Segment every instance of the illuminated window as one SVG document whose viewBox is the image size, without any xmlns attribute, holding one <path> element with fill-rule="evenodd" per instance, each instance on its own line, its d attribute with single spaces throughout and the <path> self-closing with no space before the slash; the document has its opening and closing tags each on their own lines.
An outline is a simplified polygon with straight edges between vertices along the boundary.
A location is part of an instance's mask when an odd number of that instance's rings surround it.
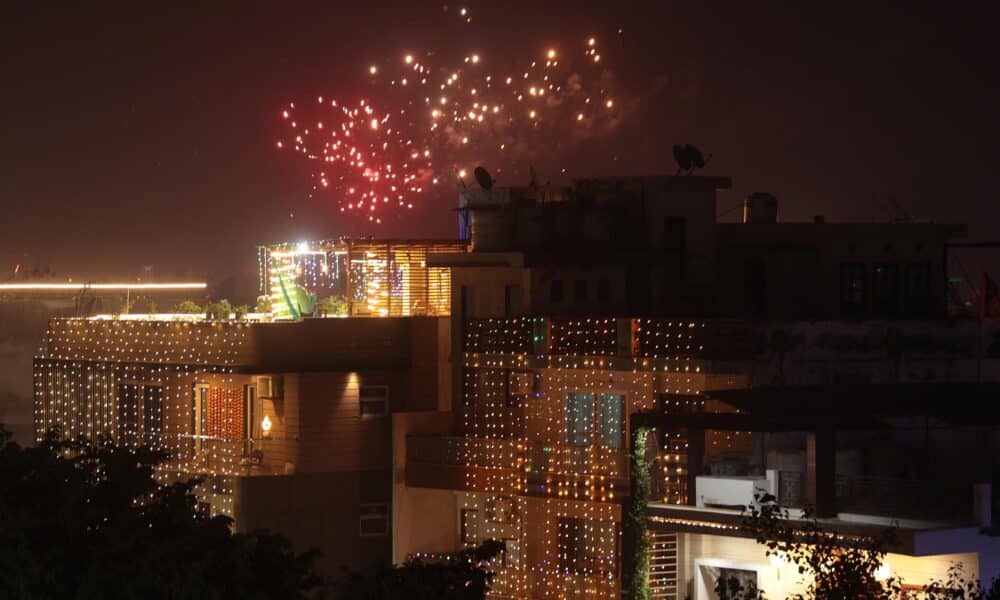
<svg viewBox="0 0 1000 600">
<path fill-rule="evenodd" d="M 479 516 L 479 510 L 464 508 L 460 510 L 460 537 L 462 545 L 476 545 L 478 542 Z"/>
<path fill-rule="evenodd" d="M 388 415 L 388 397 L 389 391 L 387 386 L 381 386 L 363 385 L 359 387 L 359 409 L 361 417 L 379 417 Z"/>
<path fill-rule="evenodd" d="M 557 533 L 559 567 L 562 572 L 573 574 L 592 574 L 607 575 L 617 572 L 618 539 L 616 523 L 609 521 L 600 521 L 563 517 L 559 517 Z"/>
<path fill-rule="evenodd" d="M 624 437 L 624 394 L 600 393 L 596 395 L 596 404 L 594 393 L 574 392 L 566 395 L 565 414 L 565 442 L 575 446 L 589 446 L 595 442 L 601 445 L 616 448 L 622 448 Z"/>
<path fill-rule="evenodd" d="M 122 383 L 118 386 L 117 409 L 117 430 L 118 438 L 121 443 L 131 444 L 152 443 L 158 440 L 158 436 L 163 432 L 163 391 L 161 386 L 147 385 L 135 383 Z"/>
<path fill-rule="evenodd" d="M 623 394 L 600 393 L 599 398 L 600 415 L 599 420 L 599 444 L 614 448 L 621 448 L 623 444 L 624 432 L 624 398 Z"/>
<path fill-rule="evenodd" d="M 504 538 L 503 541 L 505 545 L 505 551 L 503 555 L 503 562 L 504 566 L 512 568 L 520 568 L 520 544 L 519 540 L 511 538 Z"/>
<path fill-rule="evenodd" d="M 360 504 L 360 535 L 363 537 L 379 537 L 388 535 L 389 531 L 388 519 L 389 511 L 387 504 L 382 503 L 378 504 Z"/>
<path fill-rule="evenodd" d="M 593 417 L 594 409 L 594 395 L 590 393 L 575 392 L 566 394 L 565 409 L 565 443 L 576 446 L 589 446 L 592 442 Z"/>
</svg>

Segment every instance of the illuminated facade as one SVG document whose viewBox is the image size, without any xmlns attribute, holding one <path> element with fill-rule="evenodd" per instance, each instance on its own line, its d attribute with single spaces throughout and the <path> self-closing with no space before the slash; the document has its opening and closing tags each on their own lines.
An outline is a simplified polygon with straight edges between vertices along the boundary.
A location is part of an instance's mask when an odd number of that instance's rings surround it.
<svg viewBox="0 0 1000 600">
<path fill-rule="evenodd" d="M 620 598 L 631 556 L 622 547 L 622 522 L 631 480 L 629 453 L 642 452 L 651 464 L 652 495 L 646 511 L 653 552 L 649 574 L 653 599 L 714 598 L 714 579 L 723 574 L 751 578 L 772 597 L 805 590 L 793 567 L 769 563 L 763 549 L 739 531 L 739 506 L 752 502 L 755 488 L 779 492 L 789 507 L 826 502 L 824 515 L 846 529 L 874 532 L 902 511 L 914 517 L 902 524 L 909 541 L 890 554 L 891 568 L 914 586 L 943 575 L 951 561 L 965 564 L 968 573 L 987 575 L 999 548 L 968 523 L 983 523 L 971 510 L 975 474 L 956 476 L 955 495 L 969 502 L 944 515 L 919 504 L 915 515 L 885 501 L 901 492 L 913 499 L 920 484 L 898 477 L 899 460 L 882 459 L 866 427 L 888 427 L 848 418 L 866 410 L 858 406 L 840 414 L 808 413 L 806 401 L 789 402 L 780 413 L 736 401 L 734 394 L 765 385 L 818 384 L 837 407 L 835 381 L 891 383 L 900 408 L 917 392 L 905 385 L 929 379 L 974 381 L 977 366 L 976 333 L 933 324 L 775 323 L 759 319 L 761 300 L 809 275 L 830 299 L 797 307 L 796 318 L 840 318 L 838 294 L 861 290 L 865 316 L 886 302 L 885 281 L 858 286 L 840 276 L 866 260 L 865 272 L 881 278 L 926 266 L 924 282 L 894 296 L 904 315 L 943 316 L 943 306 L 918 302 L 944 287 L 940 259 L 945 241 L 961 229 L 943 226 L 839 227 L 839 241 L 804 230 L 824 223 L 796 225 L 792 236 L 776 222 L 718 226 L 714 191 L 730 185 L 725 178 L 593 178 L 553 196 L 531 190 L 477 189 L 462 193 L 461 226 L 471 237 L 469 255 L 431 258 L 430 264 L 452 267 L 452 339 L 455 374 L 450 428 L 407 432 L 404 486 L 397 486 L 396 561 L 411 553 L 442 552 L 490 538 L 506 540 L 508 549 L 491 594 L 498 598 Z M 908 244 L 901 268 L 889 269 L 885 240 Z M 640 422 L 655 428 L 646 448 L 630 448 L 630 434 Z M 763 277 L 753 258 L 777 254 L 774 265 L 793 265 Z M 871 406 L 888 406 L 888 388 L 869 387 L 865 397 Z M 956 545 L 936 543 L 931 531 L 948 531 Z M 920 443 L 902 433 L 895 442 L 901 450 Z M 786 298 L 764 302 L 769 310 L 785 310 Z M 773 231 L 799 244 L 772 245 Z M 816 272 L 815 254 L 823 254 L 826 267 Z M 857 515 L 829 514 L 833 505 Z M 900 362 L 921 367 L 902 371 Z"/>
<path fill-rule="evenodd" d="M 258 248 L 259 286 L 261 295 L 268 295 L 275 318 L 286 319 L 316 312 L 328 312 L 322 301 L 333 297 L 342 314 L 329 316 L 447 316 L 450 308 L 450 273 L 447 268 L 428 267 L 426 261 L 429 254 L 463 253 L 467 245 L 457 241 L 342 239 L 337 239 L 262 246 Z M 293 297 L 300 290 L 320 306 L 301 306 L 310 302 Z"/>
<path fill-rule="evenodd" d="M 389 318 L 379 319 L 310 319 L 285 323 L 188 320 L 51 319 L 46 340 L 34 364 L 36 438 L 55 426 L 65 435 L 108 436 L 125 445 L 146 445 L 167 451 L 170 457 L 156 472 L 161 482 L 198 477 L 204 481 L 198 493 L 206 511 L 233 516 L 237 530 L 266 528 L 282 532 L 301 548 L 321 548 L 320 569 L 333 576 L 344 565 L 357 568 L 391 559 L 392 488 L 390 451 L 393 413 L 441 410 L 437 402 L 447 400 L 450 378 L 445 362 L 449 321 L 431 317 Z"/>
</svg>

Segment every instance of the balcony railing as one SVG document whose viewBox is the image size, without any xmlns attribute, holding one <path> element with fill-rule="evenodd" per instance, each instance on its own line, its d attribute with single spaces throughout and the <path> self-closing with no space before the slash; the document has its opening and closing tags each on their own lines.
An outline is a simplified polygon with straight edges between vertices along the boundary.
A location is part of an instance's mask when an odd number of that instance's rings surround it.
<svg viewBox="0 0 1000 600">
<path fill-rule="evenodd" d="M 132 446 L 143 445 L 166 452 L 169 458 L 159 467 L 164 470 L 193 476 L 210 475 L 244 475 L 254 473 L 261 473 L 265 470 L 263 446 L 261 441 L 247 438 L 224 438 L 211 436 L 183 434 L 157 434 L 144 432 L 129 436 L 119 441 Z"/>
<path fill-rule="evenodd" d="M 451 436 L 409 436 L 407 440 L 407 459 L 414 462 L 488 468 L 518 469 L 529 475 L 540 476 L 551 474 L 583 474 L 613 478 L 626 478 L 628 461 L 625 452 L 621 449 L 599 446 L 588 446 L 584 447 L 529 444 L 517 440 Z"/>
<path fill-rule="evenodd" d="M 920 480 L 846 475 L 838 475 L 835 484 L 838 512 L 866 514 L 903 518 L 954 520 L 964 521 L 972 518 L 972 490 L 970 486 Z M 787 508 L 801 508 L 806 504 L 805 473 L 794 471 L 779 471 L 778 503 Z"/>
</svg>

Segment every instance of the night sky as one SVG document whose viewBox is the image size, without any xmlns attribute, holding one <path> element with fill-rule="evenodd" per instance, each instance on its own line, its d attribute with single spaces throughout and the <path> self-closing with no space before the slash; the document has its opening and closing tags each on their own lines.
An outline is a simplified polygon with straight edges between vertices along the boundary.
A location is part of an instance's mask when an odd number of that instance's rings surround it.
<svg viewBox="0 0 1000 600">
<path fill-rule="evenodd" d="M 90 3 L 4 2 L 0 8 L 0 89 L 2 93 L 0 169 L 0 268 L 7 275 L 15 263 L 48 266 L 65 277 L 130 277 L 150 263 L 160 279 L 252 273 L 256 243 L 345 235 L 420 237 L 455 235 L 455 187 L 441 185 L 414 210 L 389 217 L 381 227 L 340 211 L 333 197 L 309 198 L 311 166 L 274 148 L 283 131 L 278 112 L 285 103 L 326 94 L 352 95 L 364 86 L 363 70 L 369 61 L 431 46 L 463 52 L 472 47 L 487 53 L 541 50 L 547 42 L 596 34 L 608 40 L 622 27 L 616 76 L 638 108 L 610 135 L 578 144 L 558 144 L 537 166 L 541 178 L 559 182 L 573 175 L 672 174 L 671 144 L 690 142 L 715 155 L 705 173 L 734 177 L 734 189 L 721 197 L 719 212 L 737 204 L 745 193 L 762 190 L 778 194 L 782 220 L 890 220 L 901 209 L 916 218 L 969 223 L 973 239 L 1000 238 L 996 195 L 1000 94 L 996 74 L 998 5 L 838 3 L 835 12 L 788 4 L 669 2 L 593 4 L 537 1 L 453 4 L 470 8 L 476 27 L 460 28 L 436 2 L 282 3 Z M 524 173 L 499 175 L 498 184 L 527 184 Z"/>
</svg>

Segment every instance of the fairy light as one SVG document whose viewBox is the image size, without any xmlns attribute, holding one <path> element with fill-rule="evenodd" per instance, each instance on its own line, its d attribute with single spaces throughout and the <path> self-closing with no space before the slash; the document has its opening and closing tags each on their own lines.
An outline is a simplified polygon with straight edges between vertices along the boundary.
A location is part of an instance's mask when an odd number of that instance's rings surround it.
<svg viewBox="0 0 1000 600">
<path fill-rule="evenodd" d="M 705 322 L 662 319 L 567 318 L 514 317 L 473 319 L 464 324 L 461 436 L 457 453 L 466 468 L 462 504 L 482 516 L 499 501 L 516 506 L 514 523 L 497 524 L 480 518 L 479 537 L 507 538 L 518 544 L 519 565 L 500 567 L 496 581 L 497 594 L 519 597 L 563 597 L 616 598 L 620 587 L 617 549 L 621 532 L 621 498 L 628 488 L 626 414 L 662 407 L 670 413 L 707 410 L 702 392 L 706 387 L 710 336 Z M 683 432 L 668 432 L 660 448 L 665 502 L 686 503 L 687 438 Z M 583 414 L 566 409 L 571 398 L 579 399 Z M 584 432 L 575 438 L 568 433 L 571 422 Z M 734 447 L 740 441 L 721 437 L 716 442 Z"/>
<path fill-rule="evenodd" d="M 213 512 L 232 516 L 233 477 L 246 472 L 243 462 L 247 432 L 243 431 L 243 384 L 250 378 L 234 374 L 241 351 L 247 346 L 250 324 L 224 321 L 184 321 L 77 319 L 53 319 L 34 367 L 36 436 L 39 440 L 50 427 L 57 426 L 65 436 L 110 434 L 127 447 L 143 445 L 170 452 L 171 458 L 157 468 L 156 479 L 163 485 L 179 478 L 202 477 L 204 481 L 196 492 L 211 505 Z M 196 418 L 192 390 L 204 388 L 207 420 L 200 432 L 191 430 Z"/>
</svg>

